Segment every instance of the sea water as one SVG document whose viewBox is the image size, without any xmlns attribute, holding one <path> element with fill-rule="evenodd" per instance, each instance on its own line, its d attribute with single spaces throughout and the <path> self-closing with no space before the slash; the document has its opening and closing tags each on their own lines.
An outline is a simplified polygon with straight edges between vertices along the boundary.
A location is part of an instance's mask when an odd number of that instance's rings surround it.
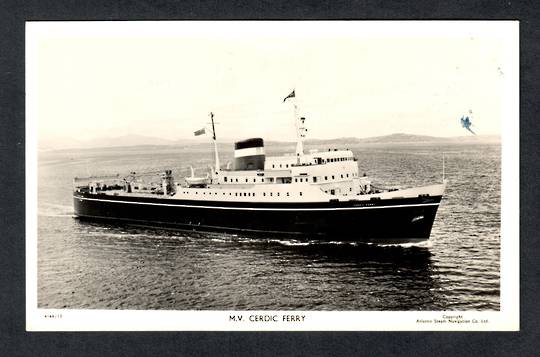
<svg viewBox="0 0 540 357">
<path fill-rule="evenodd" d="M 442 155 L 446 157 L 445 174 L 449 182 L 438 212 L 429 241 L 417 244 L 387 245 L 289 240 L 269 235 L 255 238 L 241 235 L 187 232 L 109 224 L 83 222 L 73 217 L 72 196 L 72 180 L 74 176 L 98 175 L 173 169 L 176 175 L 187 175 L 191 164 L 202 174 L 212 162 L 212 149 L 209 145 L 49 151 L 39 153 L 38 176 L 38 276 L 37 287 L 39 308 L 103 309 L 246 310 L 500 310 L 500 144 L 444 145 L 348 145 L 358 159 L 360 174 L 366 173 L 378 185 L 408 187 L 442 182 Z M 268 156 L 294 150 L 292 145 L 266 147 Z M 223 145 L 222 163 L 231 160 L 232 145 Z"/>
</svg>

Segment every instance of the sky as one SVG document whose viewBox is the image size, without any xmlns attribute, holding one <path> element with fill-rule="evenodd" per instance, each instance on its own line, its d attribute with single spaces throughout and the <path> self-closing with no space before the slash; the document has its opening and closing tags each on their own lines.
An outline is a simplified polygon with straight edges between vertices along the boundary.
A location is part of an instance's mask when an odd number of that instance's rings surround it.
<svg viewBox="0 0 540 357">
<path fill-rule="evenodd" d="M 69 138 L 81 140 L 128 135 L 154 136 L 173 140 L 193 137 L 193 132 L 208 125 L 210 111 L 215 114 L 217 136 L 224 138 L 262 137 L 268 140 L 291 140 L 295 138 L 293 103 L 297 104 L 300 114 L 306 117 L 309 138 L 367 137 L 401 133 L 437 136 L 459 136 L 468 134 L 459 123 L 461 115 L 471 115 L 477 134 L 500 134 L 502 107 L 508 59 L 502 38 L 464 23 L 445 24 L 442 29 L 434 22 L 414 24 L 397 22 L 388 26 L 363 22 L 285 22 L 243 22 L 122 23 L 58 23 L 47 30 L 47 24 L 35 23 L 30 34 L 36 34 L 35 51 L 28 51 L 27 65 L 36 73 L 30 78 L 36 89 L 31 98 L 36 105 L 39 138 L 47 140 Z M 296 94 L 295 102 L 282 100 L 294 89 Z"/>
</svg>

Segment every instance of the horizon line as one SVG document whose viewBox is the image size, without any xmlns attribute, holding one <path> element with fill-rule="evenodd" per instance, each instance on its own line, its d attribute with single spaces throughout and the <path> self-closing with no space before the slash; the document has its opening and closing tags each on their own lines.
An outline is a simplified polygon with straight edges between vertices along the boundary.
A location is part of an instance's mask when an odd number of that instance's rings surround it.
<svg viewBox="0 0 540 357">
<path fill-rule="evenodd" d="M 202 141 L 203 136 L 198 137 L 192 136 L 184 136 L 176 138 L 170 138 L 150 135 L 136 134 L 122 134 L 124 135 L 95 137 L 90 138 L 78 139 L 72 136 L 58 137 L 53 137 L 37 138 L 45 140 L 64 139 L 70 139 L 84 142 L 105 139 L 113 139 L 127 137 L 135 137 L 157 139 L 168 141 L 193 140 Z M 442 136 L 425 134 L 418 134 L 403 132 L 393 132 L 395 133 L 369 136 L 364 137 L 358 136 L 342 136 L 323 138 L 319 137 L 313 138 L 307 138 L 303 141 L 318 140 L 335 140 L 344 138 L 363 139 L 367 139 L 400 135 L 414 136 L 435 138 L 444 139 L 467 137 L 475 137 L 465 133 L 461 135 Z M 248 136 L 242 138 L 229 136 L 221 137 L 218 136 L 218 143 L 219 139 L 226 140 L 242 140 Z M 485 134 L 476 134 L 477 137 L 494 136 L 501 136 L 501 133 L 489 133 Z M 296 142 L 295 139 L 286 140 L 269 138 L 264 140 L 282 142 Z M 262 137 L 260 136 L 249 136 L 252 137 Z"/>
<path fill-rule="evenodd" d="M 358 137 L 341 137 L 325 139 L 316 138 L 304 140 L 304 143 L 317 142 L 331 141 L 347 139 L 366 141 L 364 144 L 385 144 L 389 145 L 396 144 L 414 144 L 427 143 L 421 138 L 430 138 L 435 139 L 432 143 L 450 141 L 454 141 L 460 138 L 466 139 L 468 144 L 473 138 L 482 139 L 495 136 L 500 142 L 501 134 L 493 134 L 469 135 L 443 137 L 424 135 L 401 133 L 394 133 L 388 135 L 374 136 L 362 138 Z M 77 150 L 107 149 L 118 148 L 151 147 L 166 147 L 182 145 L 182 141 L 190 142 L 195 145 L 212 143 L 211 137 L 206 140 L 198 138 L 163 139 L 163 138 L 133 134 L 128 134 L 117 137 L 102 138 L 112 140 L 122 137 L 135 137 L 156 139 L 170 142 L 168 143 L 128 143 L 116 145 L 112 144 L 96 144 L 92 146 L 90 142 L 95 139 L 86 140 L 87 145 L 84 145 L 85 141 L 81 141 L 79 145 L 70 146 L 54 145 L 42 147 L 38 144 L 37 151 L 48 151 Z M 370 142 L 369 139 L 384 138 L 389 138 L 400 135 L 419 138 L 415 139 L 403 141 L 397 139 L 394 141 Z M 297 140 L 281 140 L 267 139 L 266 142 L 288 144 L 294 144 Z M 217 144 L 230 144 L 236 141 L 246 139 L 230 138 L 224 138 L 221 142 L 217 139 Z M 357 143 L 362 145 L 362 142 Z"/>
</svg>

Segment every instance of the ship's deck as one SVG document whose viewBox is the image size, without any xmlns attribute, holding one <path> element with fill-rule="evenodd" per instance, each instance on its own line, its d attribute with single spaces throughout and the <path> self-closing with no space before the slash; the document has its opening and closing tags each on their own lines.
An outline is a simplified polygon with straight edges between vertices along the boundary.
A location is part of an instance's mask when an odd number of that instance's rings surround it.
<svg viewBox="0 0 540 357">
<path fill-rule="evenodd" d="M 317 202 L 340 201 L 367 201 L 377 199 L 385 200 L 390 199 L 413 198 L 425 196 L 442 196 L 446 185 L 446 181 L 443 183 L 434 185 L 419 187 L 398 190 L 357 195 L 332 195 L 321 192 L 319 189 L 311 185 L 286 185 L 291 188 L 290 192 L 271 195 L 265 192 L 263 186 L 286 186 L 284 185 L 210 185 L 206 187 L 190 187 L 176 186 L 176 193 L 171 195 L 164 195 L 161 193 L 157 193 L 138 191 L 128 193 L 120 189 L 113 189 L 98 191 L 99 194 L 111 196 L 133 197 L 167 199 L 184 200 L 213 201 L 252 202 L 270 202 L 274 201 L 286 203 L 287 202 Z M 305 189 L 309 187 L 312 191 L 311 193 Z M 305 190 L 303 191 L 293 191 L 293 187 L 296 190 Z"/>
</svg>

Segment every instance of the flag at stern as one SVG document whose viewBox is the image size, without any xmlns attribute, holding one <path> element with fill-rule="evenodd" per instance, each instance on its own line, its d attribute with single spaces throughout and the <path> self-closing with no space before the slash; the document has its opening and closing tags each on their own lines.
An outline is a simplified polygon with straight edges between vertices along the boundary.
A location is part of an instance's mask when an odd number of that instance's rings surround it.
<svg viewBox="0 0 540 357">
<path fill-rule="evenodd" d="M 202 128 L 202 129 L 195 131 L 194 134 L 195 136 L 199 136 L 205 134 L 205 128 Z"/>
<path fill-rule="evenodd" d="M 295 96 L 295 90 L 293 90 L 290 94 L 283 99 L 283 103 L 284 102 L 289 98 L 294 98 Z"/>
</svg>

